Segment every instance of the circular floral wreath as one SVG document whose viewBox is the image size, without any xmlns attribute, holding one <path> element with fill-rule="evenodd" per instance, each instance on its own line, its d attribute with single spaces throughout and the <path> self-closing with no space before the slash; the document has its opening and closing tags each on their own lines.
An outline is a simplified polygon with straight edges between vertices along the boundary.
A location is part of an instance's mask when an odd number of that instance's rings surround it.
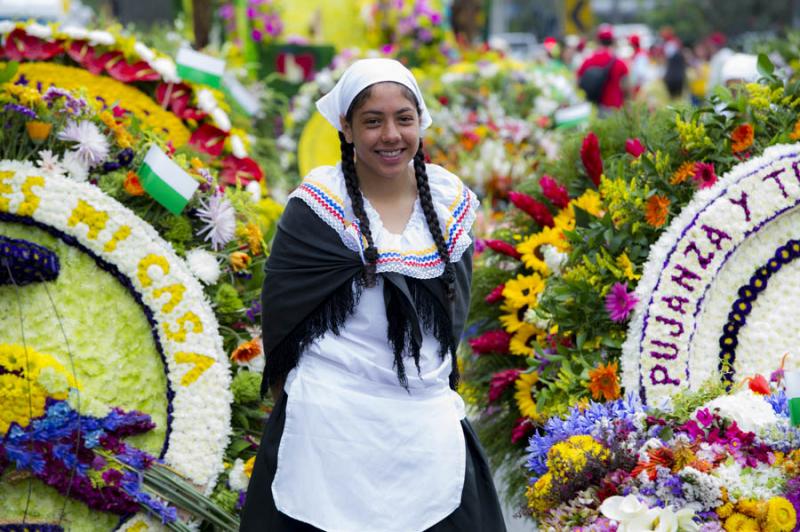
<svg viewBox="0 0 800 532">
<path fill-rule="evenodd" d="M 797 338 L 789 332 L 795 329 L 792 297 L 800 297 L 799 271 L 793 262 L 800 250 L 793 247 L 800 199 L 800 145 L 782 145 L 767 149 L 762 156 L 735 167 L 713 187 L 699 192 L 652 248 L 637 290 L 640 303 L 631 322 L 622 357 L 623 383 L 628 391 L 638 391 L 643 400 L 656 403 L 666 400 L 681 388 L 697 388 L 713 376 L 730 381 L 736 373 L 747 375 L 770 370 Z M 767 290 L 769 283 L 780 290 Z"/>
<path fill-rule="evenodd" d="M 36 226 L 91 255 L 100 266 L 110 272 L 128 289 L 147 315 L 157 347 L 163 358 L 168 381 L 169 420 L 161 456 L 164 462 L 208 493 L 213 489 L 216 478 L 223 469 L 223 455 L 230 436 L 231 401 L 229 369 L 216 319 L 200 285 L 183 262 L 153 228 L 122 205 L 93 186 L 58 177 L 46 175 L 29 163 L 0 161 L 0 220 Z M 139 516 L 125 527 L 142 522 L 145 516 Z"/>
</svg>

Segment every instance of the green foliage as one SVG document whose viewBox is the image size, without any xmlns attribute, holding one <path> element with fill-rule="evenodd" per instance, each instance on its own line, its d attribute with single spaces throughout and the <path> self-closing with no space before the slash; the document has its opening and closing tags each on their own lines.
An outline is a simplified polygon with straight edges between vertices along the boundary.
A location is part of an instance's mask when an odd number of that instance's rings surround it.
<svg viewBox="0 0 800 532">
<path fill-rule="evenodd" d="M 244 305 L 235 287 L 227 283 L 220 283 L 214 296 L 214 303 L 219 314 L 226 315 L 242 312 Z"/>
<path fill-rule="evenodd" d="M 234 378 L 231 384 L 231 390 L 233 394 L 235 402 L 240 404 L 251 403 L 259 403 L 261 399 L 260 394 L 260 389 L 262 380 L 262 376 L 259 372 L 245 371 L 239 371 Z"/>
</svg>

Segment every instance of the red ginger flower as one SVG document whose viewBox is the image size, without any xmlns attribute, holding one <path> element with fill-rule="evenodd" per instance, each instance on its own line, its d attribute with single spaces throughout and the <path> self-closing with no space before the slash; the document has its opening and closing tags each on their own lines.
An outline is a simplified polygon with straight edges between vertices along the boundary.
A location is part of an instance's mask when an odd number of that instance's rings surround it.
<svg viewBox="0 0 800 532">
<path fill-rule="evenodd" d="M 637 137 L 633 139 L 627 139 L 625 145 L 626 152 L 631 155 L 635 158 L 638 158 L 646 150 L 643 144 Z"/>
<path fill-rule="evenodd" d="M 596 135 L 592 131 L 586 135 L 583 141 L 582 146 L 580 151 L 581 159 L 589 177 L 595 186 L 599 186 L 601 177 L 603 173 L 603 162 L 600 152 L 599 141 Z"/>
<path fill-rule="evenodd" d="M 514 384 L 519 375 L 520 371 L 516 369 L 510 369 L 494 373 L 491 378 L 488 398 L 490 403 L 497 401 L 508 387 Z"/>
<path fill-rule="evenodd" d="M 85 69 L 93 74 L 100 74 L 104 68 L 104 64 L 101 60 L 101 56 L 97 55 L 95 48 L 89 45 L 88 41 L 82 40 L 78 40 L 72 42 L 66 50 L 68 55 Z"/>
<path fill-rule="evenodd" d="M 557 183 L 551 176 L 544 175 L 539 179 L 539 184 L 542 190 L 543 194 L 552 204 L 560 209 L 566 208 L 570 199 L 566 187 Z"/>
<path fill-rule="evenodd" d="M 514 246 L 506 242 L 499 240 L 486 239 L 484 242 L 488 247 L 494 251 L 508 256 L 517 260 L 521 259 L 521 255 Z"/>
<path fill-rule="evenodd" d="M 503 296 L 502 294 L 505 287 L 505 283 L 502 283 L 492 290 L 492 292 L 485 297 L 485 302 L 488 304 L 494 304 L 502 300 Z"/>
<path fill-rule="evenodd" d="M 511 336 L 504 330 L 499 329 L 489 331 L 468 341 L 474 353 L 479 354 L 495 353 L 502 354 L 508 353 Z"/>
<path fill-rule="evenodd" d="M 27 34 L 24 29 L 17 28 L 7 35 L 4 50 L 5 55 L 9 60 L 16 61 L 26 60 L 43 61 L 51 59 L 64 51 L 63 47 L 60 43 L 47 41 Z"/>
<path fill-rule="evenodd" d="M 512 203 L 518 208 L 522 210 L 532 217 L 541 227 L 550 227 L 554 226 L 553 216 L 548 209 L 547 206 L 528 195 L 520 192 L 511 191 L 508 195 Z"/>
</svg>

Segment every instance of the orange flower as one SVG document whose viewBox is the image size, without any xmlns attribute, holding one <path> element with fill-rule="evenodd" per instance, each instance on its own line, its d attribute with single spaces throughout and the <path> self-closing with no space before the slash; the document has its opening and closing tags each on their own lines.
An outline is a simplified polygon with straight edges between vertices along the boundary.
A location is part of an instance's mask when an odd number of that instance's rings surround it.
<svg viewBox="0 0 800 532">
<path fill-rule="evenodd" d="M 750 147 L 753 143 L 754 137 L 754 131 L 753 126 L 748 123 L 746 123 L 737 127 L 731 134 L 732 146 L 732 150 L 735 154 L 743 151 Z"/>
<path fill-rule="evenodd" d="M 144 190 L 140 182 L 139 176 L 133 171 L 129 171 L 124 181 L 123 186 L 124 190 L 128 193 L 133 196 L 140 196 L 144 194 Z"/>
<path fill-rule="evenodd" d="M 799 120 L 795 123 L 793 132 L 789 134 L 789 138 L 792 140 L 800 140 L 800 120 Z"/>
<path fill-rule="evenodd" d="M 240 236 L 245 238 L 251 254 L 256 255 L 260 254 L 263 249 L 262 243 L 263 239 L 263 235 L 257 224 L 249 223 L 243 226 L 240 226 L 236 229 Z"/>
<path fill-rule="evenodd" d="M 667 216 L 669 212 L 670 201 L 667 197 L 659 195 L 652 195 L 647 201 L 646 206 L 645 219 L 648 224 L 653 227 L 656 228 L 663 226 L 666 222 Z"/>
<path fill-rule="evenodd" d="M 252 260 L 250 256 L 246 253 L 238 251 L 231 253 L 229 258 L 234 271 L 238 272 L 244 270 L 249 267 Z"/>
<path fill-rule="evenodd" d="M 52 129 L 52 124 L 36 120 L 26 122 L 26 130 L 29 136 L 34 143 L 40 143 L 47 139 Z"/>
<path fill-rule="evenodd" d="M 260 337 L 256 337 L 248 341 L 243 343 L 236 348 L 231 355 L 231 360 L 240 364 L 248 362 L 260 356 L 262 352 L 260 341 Z"/>
<path fill-rule="evenodd" d="M 695 162 L 690 161 L 686 161 L 677 169 L 670 180 L 670 184 L 675 185 L 683 182 L 690 177 L 694 175 L 695 168 Z"/>
<path fill-rule="evenodd" d="M 620 397 L 620 385 L 617 374 L 618 366 L 617 362 L 604 365 L 602 364 L 589 372 L 590 381 L 588 385 L 590 391 L 593 399 L 598 400 L 602 396 L 607 401 L 615 400 Z"/>
</svg>

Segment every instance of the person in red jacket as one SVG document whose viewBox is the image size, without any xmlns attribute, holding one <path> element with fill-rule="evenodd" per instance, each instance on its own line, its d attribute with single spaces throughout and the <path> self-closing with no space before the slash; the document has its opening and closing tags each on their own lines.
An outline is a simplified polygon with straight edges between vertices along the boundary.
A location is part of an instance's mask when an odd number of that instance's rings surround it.
<svg viewBox="0 0 800 532">
<path fill-rule="evenodd" d="M 629 96 L 628 68 L 625 62 L 618 58 L 613 51 L 614 40 L 613 29 L 608 25 L 600 25 L 597 33 L 598 49 L 585 59 L 577 71 L 579 86 L 587 93 L 587 98 L 599 106 L 601 114 L 606 114 L 611 111 L 621 107 Z"/>
</svg>

